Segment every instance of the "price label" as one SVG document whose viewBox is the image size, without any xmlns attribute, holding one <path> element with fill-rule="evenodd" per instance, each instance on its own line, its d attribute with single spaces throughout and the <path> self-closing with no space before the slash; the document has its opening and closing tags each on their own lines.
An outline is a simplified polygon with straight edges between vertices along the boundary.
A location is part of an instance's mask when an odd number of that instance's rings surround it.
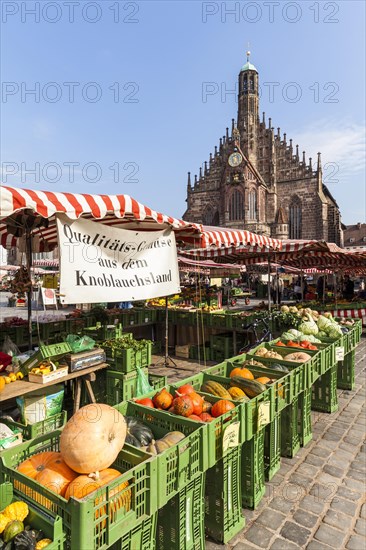
<svg viewBox="0 0 366 550">
<path fill-rule="evenodd" d="M 223 452 L 224 452 L 230 448 L 239 446 L 239 436 L 240 422 L 235 422 L 229 426 L 224 430 L 222 447 L 223 445 Z"/>
<path fill-rule="evenodd" d="M 271 402 L 267 401 L 262 403 L 258 406 L 258 422 L 257 426 L 259 430 L 262 426 L 263 426 L 267 425 L 270 421 L 270 403 Z"/>
<path fill-rule="evenodd" d="M 339 346 L 335 348 L 336 356 L 336 361 L 343 361 L 344 359 L 344 355 L 345 355 L 344 351 L 344 347 L 343 346 Z"/>
</svg>

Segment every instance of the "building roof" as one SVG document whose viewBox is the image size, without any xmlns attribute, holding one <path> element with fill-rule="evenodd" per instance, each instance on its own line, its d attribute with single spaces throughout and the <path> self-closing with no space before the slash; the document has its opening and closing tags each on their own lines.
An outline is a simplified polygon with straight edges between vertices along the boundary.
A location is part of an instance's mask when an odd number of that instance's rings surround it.
<svg viewBox="0 0 366 550">
<path fill-rule="evenodd" d="M 366 247 L 366 223 L 358 223 L 351 225 L 347 225 L 344 231 L 344 247 L 354 247 L 361 246 Z"/>
<path fill-rule="evenodd" d="M 247 70 L 252 70 L 258 72 L 255 66 L 248 61 L 243 67 L 242 67 L 240 72 L 249 71 Z"/>
</svg>

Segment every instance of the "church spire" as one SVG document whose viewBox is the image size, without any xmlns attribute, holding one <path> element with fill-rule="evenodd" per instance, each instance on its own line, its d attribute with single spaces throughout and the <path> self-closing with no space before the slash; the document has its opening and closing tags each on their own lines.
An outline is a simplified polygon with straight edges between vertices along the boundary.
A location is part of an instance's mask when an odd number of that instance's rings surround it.
<svg viewBox="0 0 366 550">
<path fill-rule="evenodd" d="M 188 176 L 187 187 L 189 191 L 192 189 L 191 184 L 191 172 L 188 172 Z"/>
<path fill-rule="evenodd" d="M 321 153 L 319 152 L 318 151 L 317 158 L 318 156 L 317 161 L 317 171 L 319 174 L 322 170 L 321 157 Z"/>
</svg>

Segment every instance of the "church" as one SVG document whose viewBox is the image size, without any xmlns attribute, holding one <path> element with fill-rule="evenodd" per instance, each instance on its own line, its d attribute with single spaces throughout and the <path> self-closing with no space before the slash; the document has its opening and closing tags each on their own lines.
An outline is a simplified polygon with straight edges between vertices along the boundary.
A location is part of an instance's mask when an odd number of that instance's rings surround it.
<svg viewBox="0 0 366 550">
<path fill-rule="evenodd" d="M 183 216 L 185 220 L 212 226 L 220 226 L 246 230 L 281 239 L 310 239 L 323 240 L 343 246 L 343 236 L 340 211 L 337 203 L 322 180 L 321 154 L 307 162 L 303 151 L 300 157 L 298 145 L 294 146 L 292 139 L 287 139 L 286 133 L 281 136 L 280 128 L 274 129 L 270 117 L 266 123 L 264 112 L 261 121 L 259 114 L 259 80 L 257 68 L 251 62 L 247 51 L 247 60 L 239 74 L 237 123 L 233 118 L 230 133 L 228 128 L 204 166 L 194 178 L 188 172 L 187 197 L 187 209 Z"/>
</svg>

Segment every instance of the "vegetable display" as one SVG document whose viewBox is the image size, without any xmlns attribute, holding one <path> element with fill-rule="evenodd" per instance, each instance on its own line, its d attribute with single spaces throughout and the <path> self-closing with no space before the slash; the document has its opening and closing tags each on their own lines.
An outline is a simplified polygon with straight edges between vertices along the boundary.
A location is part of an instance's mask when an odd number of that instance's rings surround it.
<svg viewBox="0 0 366 550">
<path fill-rule="evenodd" d="M 53 542 L 50 538 L 45 538 L 42 531 L 33 529 L 30 525 L 24 526 L 24 522 L 27 518 L 29 514 L 29 509 L 27 504 L 22 501 L 15 501 L 7 506 L 5 509 L 0 512 L 0 549 L 5 550 L 42 550 Z"/>
</svg>

